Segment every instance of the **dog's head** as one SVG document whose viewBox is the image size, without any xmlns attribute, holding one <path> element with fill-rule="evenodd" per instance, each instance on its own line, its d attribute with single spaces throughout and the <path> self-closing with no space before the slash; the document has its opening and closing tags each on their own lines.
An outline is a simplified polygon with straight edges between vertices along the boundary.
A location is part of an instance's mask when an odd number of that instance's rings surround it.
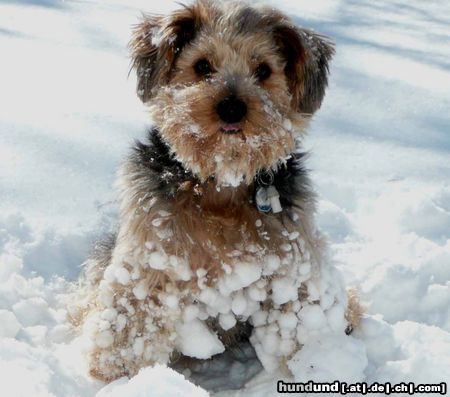
<svg viewBox="0 0 450 397">
<path fill-rule="evenodd" d="M 180 162 L 202 181 L 214 176 L 219 184 L 236 186 L 243 182 L 250 183 L 258 171 L 273 169 L 295 149 L 295 137 L 302 132 L 312 114 L 320 107 L 327 84 L 328 64 L 334 52 L 332 44 L 326 38 L 308 30 L 296 27 L 287 17 L 271 8 L 257 9 L 242 3 L 226 3 L 222 5 L 211 0 L 199 0 L 167 16 L 146 16 L 136 28 L 131 43 L 133 62 L 138 78 L 138 95 L 150 108 L 152 117 L 165 141 Z"/>
</svg>

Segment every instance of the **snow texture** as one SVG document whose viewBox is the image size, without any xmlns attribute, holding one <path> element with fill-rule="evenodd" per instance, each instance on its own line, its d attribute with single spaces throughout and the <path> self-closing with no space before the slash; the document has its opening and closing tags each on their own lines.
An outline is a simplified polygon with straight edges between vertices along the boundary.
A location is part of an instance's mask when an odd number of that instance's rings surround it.
<svg viewBox="0 0 450 397">
<path fill-rule="evenodd" d="M 423 3 L 417 0 L 319 0 L 283 0 L 273 4 L 289 13 L 296 22 L 334 37 L 337 44 L 328 93 L 322 107 L 312 123 L 306 145 L 311 151 L 309 166 L 320 197 L 318 223 L 329 236 L 332 251 L 347 284 L 358 286 L 368 314 L 351 338 L 332 336 L 333 328 L 339 329 L 342 313 L 331 310 L 325 313 L 313 305 L 304 308 L 300 318 L 308 336 L 303 349 L 288 363 L 297 380 L 338 378 L 346 381 L 439 383 L 450 380 L 450 140 L 449 136 L 450 80 L 450 4 L 444 0 Z M 208 395 L 168 367 L 145 368 L 133 380 L 121 379 L 107 386 L 88 377 L 83 355 L 88 341 L 75 336 L 67 321 L 66 296 L 95 237 L 113 230 L 117 209 L 112 183 L 118 166 L 133 138 L 142 138 L 149 121 L 136 96 L 134 78 L 126 79 L 129 66 L 126 49 L 130 28 L 141 11 L 166 12 L 176 8 L 175 2 L 126 1 L 86 2 L 48 0 L 0 3 L 0 47 L 2 51 L 0 125 L 0 373 L 3 395 L 8 397 L 31 396 L 113 396 Z M 285 379 L 285 374 L 262 371 L 245 385 L 246 375 L 252 376 L 261 369 L 251 351 L 241 360 L 213 360 L 187 376 L 223 396 L 273 396 L 277 379 Z M 251 286 L 257 278 L 280 267 L 279 259 L 270 257 L 262 271 L 250 264 L 222 289 L 234 297 L 228 310 L 220 314 L 220 324 L 231 327 L 236 314 L 252 310 L 247 303 L 264 299 L 262 290 Z M 261 335 L 267 360 L 263 364 L 269 369 L 272 351 L 290 348 L 269 332 Z M 280 279 L 273 289 L 280 302 L 290 298 L 290 287 Z M 295 328 L 299 317 L 279 315 L 276 321 L 287 332 Z M 119 269 L 111 277 L 126 285 L 134 276 Z M 199 318 L 194 308 L 183 312 L 185 323 Z M 253 313 L 254 324 L 267 322 L 266 313 Z M 326 322 L 330 327 L 330 335 L 313 335 Z M 145 285 L 133 290 L 138 299 L 146 294 Z M 234 292 L 246 286 L 249 300 Z M 106 331 L 98 341 L 107 346 L 110 337 Z M 115 313 L 106 312 L 104 320 L 112 319 Z M 309 275 L 310 270 L 306 264 L 300 270 Z M 214 307 L 212 297 L 203 297 Z M 137 339 L 135 353 L 142 348 Z"/>
<path fill-rule="evenodd" d="M 165 397 L 169 396 L 178 397 L 207 397 L 208 393 L 199 387 L 187 382 L 183 376 L 173 370 L 161 365 L 155 365 L 154 367 L 142 369 L 136 376 L 129 381 L 127 378 L 121 378 L 105 387 L 95 396 L 98 397 L 120 397 L 124 396 L 131 397 L 146 397 L 150 395 L 153 397 Z"/>
</svg>

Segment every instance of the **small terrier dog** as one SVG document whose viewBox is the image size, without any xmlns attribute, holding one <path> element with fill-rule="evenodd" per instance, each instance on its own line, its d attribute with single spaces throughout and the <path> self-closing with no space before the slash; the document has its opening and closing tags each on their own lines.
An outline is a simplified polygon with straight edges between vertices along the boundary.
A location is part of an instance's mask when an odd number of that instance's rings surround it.
<svg viewBox="0 0 450 397">
<path fill-rule="evenodd" d="M 300 150 L 301 139 L 312 116 L 320 106 L 325 92 L 333 46 L 327 38 L 312 31 L 295 26 L 286 16 L 272 8 L 257 8 L 241 3 L 198 0 L 166 16 L 145 16 L 135 30 L 130 45 L 134 68 L 137 73 L 137 94 L 149 110 L 154 125 L 146 143 L 138 142 L 119 173 L 118 184 L 121 192 L 120 223 L 117 235 L 98 246 L 87 263 L 80 301 L 83 309 L 78 320 L 91 343 L 89 354 L 90 372 L 94 377 L 107 381 L 136 374 L 140 368 L 157 363 L 172 364 L 182 356 L 204 361 L 244 340 L 249 340 L 264 368 L 269 371 L 289 367 L 289 362 L 307 341 L 320 333 L 348 333 L 358 320 L 358 304 L 348 296 L 338 273 L 327 258 L 326 244 L 314 225 L 315 199 Z"/>
</svg>

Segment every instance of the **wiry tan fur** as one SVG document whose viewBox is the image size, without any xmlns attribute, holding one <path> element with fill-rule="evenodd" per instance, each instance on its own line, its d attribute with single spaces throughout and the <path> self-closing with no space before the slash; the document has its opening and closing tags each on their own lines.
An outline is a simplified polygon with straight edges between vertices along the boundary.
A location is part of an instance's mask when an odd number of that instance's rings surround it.
<svg viewBox="0 0 450 397">
<path fill-rule="evenodd" d="M 280 272 L 269 272 L 257 282 L 261 293 L 260 310 L 287 312 L 293 311 L 293 302 L 275 306 L 271 299 L 271 279 L 288 276 L 292 264 L 311 261 L 313 277 L 319 277 L 326 250 L 324 240 L 315 229 L 313 220 L 314 204 L 313 196 L 298 199 L 294 206 L 278 214 L 260 214 L 252 199 L 256 174 L 261 171 L 274 172 L 296 148 L 296 140 L 302 136 L 311 116 L 320 106 L 327 82 L 328 62 L 335 50 L 327 39 L 308 30 L 296 27 L 282 14 L 271 9 L 256 10 L 240 3 L 221 5 L 212 1 L 200 0 L 167 16 L 148 16 L 135 28 L 130 46 L 138 80 L 138 94 L 147 106 L 163 140 L 173 155 L 189 173 L 177 186 L 174 196 L 169 199 L 149 194 L 149 187 L 140 167 L 130 160 L 122 166 L 119 178 L 121 195 L 120 228 L 113 246 L 88 261 L 81 313 L 76 318 L 94 342 L 89 354 L 91 375 L 108 382 L 124 375 L 133 376 L 141 367 L 159 362 L 168 363 L 177 356 L 176 343 L 179 324 L 183 321 L 184 310 L 196 303 L 202 290 L 217 287 L 222 279 L 239 263 L 262 262 L 271 255 L 278 257 L 282 264 Z M 239 97 L 247 104 L 248 112 L 238 134 L 228 135 L 220 132 L 223 124 L 216 112 L 216 104 L 231 94 Z M 193 66 L 201 58 L 209 59 L 215 75 L 206 78 L 195 73 Z M 263 61 L 273 70 L 269 79 L 258 82 L 253 72 Z M 357 324 L 360 313 L 352 294 L 347 319 L 353 324 Z M 317 303 L 303 283 L 298 289 L 298 299 L 313 305 Z M 299 342 L 294 342 L 280 364 L 301 348 Z M 161 256 L 170 266 L 158 268 Z M 208 323 L 216 331 L 218 322 L 211 318 Z M 222 341 L 227 344 L 227 333 L 221 333 Z M 170 302 L 173 296 L 177 297 L 176 305 Z M 254 334 L 255 343 L 261 343 Z"/>
<path fill-rule="evenodd" d="M 96 347 L 90 354 L 92 376 L 109 382 L 117 377 L 135 375 L 141 367 L 160 361 L 150 358 L 140 361 L 123 359 L 118 363 L 102 363 L 102 353 L 111 354 L 116 348 L 118 357 L 122 348 L 130 344 L 135 337 L 143 332 L 146 320 L 150 315 L 159 325 L 148 345 L 162 347 L 162 354 L 166 361 L 176 359 L 177 355 L 173 356 L 173 336 L 176 332 L 176 323 L 167 321 L 166 310 L 161 303 L 161 297 L 174 291 L 185 295 L 180 302 L 180 309 L 192 303 L 192 296 L 201 291 L 199 285 L 214 286 L 224 273 L 226 265 L 232 266 L 236 263 L 255 260 L 255 255 L 264 256 L 275 254 L 282 258 L 291 255 L 302 257 L 305 249 L 318 263 L 322 261 L 324 241 L 314 228 L 309 215 L 314 203 L 302 202 L 303 210 L 276 215 L 262 216 L 248 200 L 246 192 L 228 188 L 225 194 L 206 184 L 199 187 L 192 186 L 180 194 L 179 200 L 172 203 L 162 202 L 137 202 L 146 192 L 136 193 L 135 200 L 124 200 L 121 215 L 121 226 L 114 253 L 113 261 L 121 261 L 130 272 L 141 272 L 138 279 L 125 286 L 116 282 L 112 284 L 114 307 L 120 312 L 133 312 L 134 333 L 127 327 L 114 335 L 114 343 L 104 349 Z M 135 247 L 146 246 L 149 251 L 163 250 L 168 255 L 184 257 L 194 275 L 189 281 L 181 280 L 169 270 L 156 270 L 148 267 L 148 252 L 139 253 Z M 143 281 L 147 284 L 149 292 L 145 302 L 135 299 L 132 292 L 134 287 Z M 103 310 L 102 296 L 95 296 L 90 302 L 89 312 Z M 288 233 L 300 231 L 300 238 L 308 244 L 303 247 L 289 240 Z M 231 330 L 223 334 L 221 339 L 226 342 L 235 331 Z M 202 278 L 195 273 L 199 269 L 206 269 L 206 276 Z M 263 304 L 266 310 L 273 306 L 268 298 Z M 281 310 L 289 310 L 289 304 L 281 306 Z M 304 289 L 299 291 L 305 298 L 308 293 Z M 123 186 L 124 191 L 130 192 L 131 186 Z M 262 220 L 262 225 L 256 228 L 257 219 Z M 174 234 L 166 235 L 164 230 L 172 230 Z M 128 307 L 120 303 L 125 297 Z M 301 220 L 301 225 L 294 221 L 298 216 Z M 271 293 L 268 283 L 267 296 Z M 121 180 L 126 183 L 127 174 Z M 148 247 L 148 242 L 156 243 Z"/>
</svg>

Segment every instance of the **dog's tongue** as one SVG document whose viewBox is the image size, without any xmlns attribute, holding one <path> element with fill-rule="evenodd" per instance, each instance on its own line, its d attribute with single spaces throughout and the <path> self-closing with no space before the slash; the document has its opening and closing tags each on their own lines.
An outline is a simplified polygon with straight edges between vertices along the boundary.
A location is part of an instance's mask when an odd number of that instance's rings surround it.
<svg viewBox="0 0 450 397">
<path fill-rule="evenodd" d="M 240 128 L 238 124 L 227 124 L 222 127 L 223 131 L 229 133 L 237 132 L 241 129 Z"/>
</svg>

